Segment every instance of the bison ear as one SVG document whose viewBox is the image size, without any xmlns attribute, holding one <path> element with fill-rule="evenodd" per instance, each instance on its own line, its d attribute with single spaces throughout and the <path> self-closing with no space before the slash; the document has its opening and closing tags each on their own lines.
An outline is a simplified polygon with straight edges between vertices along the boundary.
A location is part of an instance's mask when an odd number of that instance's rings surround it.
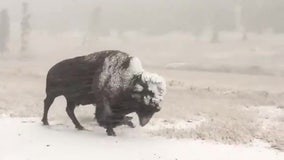
<svg viewBox="0 0 284 160">
<path fill-rule="evenodd" d="M 123 66 L 128 70 L 128 72 L 132 74 L 133 75 L 140 75 L 143 71 L 144 73 L 144 70 L 140 61 L 137 57 L 130 57 L 125 63 Z"/>
</svg>

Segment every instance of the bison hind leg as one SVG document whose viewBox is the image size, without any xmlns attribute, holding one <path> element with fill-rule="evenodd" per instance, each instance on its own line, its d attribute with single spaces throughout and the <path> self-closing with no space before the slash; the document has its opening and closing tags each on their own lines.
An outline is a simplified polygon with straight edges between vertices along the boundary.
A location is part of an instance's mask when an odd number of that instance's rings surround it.
<svg viewBox="0 0 284 160">
<path fill-rule="evenodd" d="M 76 117 L 74 113 L 75 107 L 76 107 L 75 103 L 74 103 L 71 101 L 67 99 L 67 104 L 66 111 L 68 115 L 77 129 L 79 130 L 83 130 L 84 128 L 79 122 Z"/>
<path fill-rule="evenodd" d="M 48 113 L 49 109 L 53 102 L 55 98 L 55 96 L 47 95 L 47 96 L 44 101 L 44 111 L 42 121 L 44 125 L 49 125 L 48 120 Z"/>
</svg>

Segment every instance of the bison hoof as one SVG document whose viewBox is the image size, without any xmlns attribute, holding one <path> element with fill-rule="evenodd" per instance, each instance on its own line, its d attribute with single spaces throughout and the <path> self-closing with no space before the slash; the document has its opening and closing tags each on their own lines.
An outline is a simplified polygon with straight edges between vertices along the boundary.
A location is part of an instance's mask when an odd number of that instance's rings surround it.
<svg viewBox="0 0 284 160">
<path fill-rule="evenodd" d="M 80 126 L 76 126 L 77 129 L 80 130 L 84 130 L 84 127 Z"/>
<path fill-rule="evenodd" d="M 116 134 L 113 129 L 107 129 L 106 131 L 108 136 L 116 136 Z"/>
<path fill-rule="evenodd" d="M 131 121 L 127 121 L 129 122 L 125 122 L 127 123 L 125 124 L 131 128 L 135 128 L 135 126 Z"/>
<path fill-rule="evenodd" d="M 42 120 L 44 126 L 45 125 L 49 125 L 48 121 Z"/>
<path fill-rule="evenodd" d="M 135 128 L 135 126 L 132 122 L 131 119 L 132 121 L 133 117 L 125 116 L 123 122 L 123 124 L 128 126 L 132 128 Z"/>
</svg>

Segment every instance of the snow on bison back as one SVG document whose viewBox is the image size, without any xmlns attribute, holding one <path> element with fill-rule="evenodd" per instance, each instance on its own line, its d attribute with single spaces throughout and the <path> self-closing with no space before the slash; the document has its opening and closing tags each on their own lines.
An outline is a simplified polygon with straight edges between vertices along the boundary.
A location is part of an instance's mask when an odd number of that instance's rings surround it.
<svg viewBox="0 0 284 160">
<path fill-rule="evenodd" d="M 66 112 L 74 124 L 77 129 L 83 129 L 82 125 L 78 121 L 74 113 L 75 106 L 82 105 L 92 104 L 96 105 L 96 118 L 100 126 L 106 128 L 107 135 L 115 136 L 114 127 L 124 124 L 132 125 L 132 123 L 126 115 L 133 112 L 137 113 L 140 125 L 143 126 L 149 122 L 154 113 L 160 110 L 160 104 L 166 91 L 166 84 L 164 79 L 158 75 L 147 72 L 143 70 L 140 60 L 138 58 L 129 56 L 128 54 L 120 51 L 112 50 L 102 51 L 87 55 L 65 60 L 58 63 L 49 70 L 46 81 L 46 97 L 44 101 L 44 111 L 42 121 L 44 125 L 48 125 L 48 111 L 54 100 L 58 96 L 62 95 L 66 98 L 67 102 Z"/>
</svg>

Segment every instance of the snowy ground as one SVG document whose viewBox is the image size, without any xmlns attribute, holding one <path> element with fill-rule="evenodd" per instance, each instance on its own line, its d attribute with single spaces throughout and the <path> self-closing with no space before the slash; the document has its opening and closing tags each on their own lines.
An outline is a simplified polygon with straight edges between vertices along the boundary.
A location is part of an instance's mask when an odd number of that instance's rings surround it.
<svg viewBox="0 0 284 160">
<path fill-rule="evenodd" d="M 230 145 L 218 144 L 213 142 L 186 140 L 181 140 L 149 137 L 141 134 L 136 130 L 128 129 L 121 130 L 118 137 L 107 137 L 102 129 L 98 127 L 92 127 L 93 129 L 86 131 L 76 131 L 72 127 L 61 124 L 54 125 L 49 127 L 43 127 L 39 122 L 39 118 L 2 118 L 0 121 L 0 126 L 2 130 L 0 133 L 0 139 L 1 143 L 0 148 L 1 152 L 0 157 L 1 160 L 20 160 L 71 159 L 120 159 L 129 160 L 133 159 L 140 160 L 147 160 L 151 159 L 156 160 L 184 160 L 189 159 L 196 160 L 200 159 L 204 160 L 208 159 L 213 160 L 249 160 L 253 159 L 264 160 L 280 160 L 284 158 L 284 153 L 277 151 L 268 149 L 266 144 L 257 144 L 257 146 L 248 146 L 240 145 L 234 146 Z"/>
<path fill-rule="evenodd" d="M 189 35 L 175 33 L 158 37 L 151 37 L 130 32 L 123 34 L 124 38 L 112 37 L 102 37 L 96 40 L 95 46 L 79 47 L 73 44 L 81 44 L 76 34 L 68 37 L 60 35 L 56 36 L 56 40 L 51 36 L 36 34 L 33 43 L 36 47 L 28 57 L 18 58 L 16 50 L 11 50 L 11 54 L 0 58 L 0 126 L 3 130 L 0 134 L 0 159 L 62 159 L 95 158 L 108 159 L 208 159 L 283 159 L 284 143 L 284 95 L 283 36 L 269 37 L 265 35 L 253 37 L 247 42 L 232 40 L 224 41 L 218 44 L 211 44 L 202 39 L 195 41 Z M 126 127 L 117 128 L 117 137 L 107 137 L 104 130 L 97 125 L 93 118 L 95 108 L 91 105 L 77 108 L 76 113 L 80 122 L 89 130 L 85 131 L 76 131 L 65 111 L 65 100 L 62 96 L 57 98 L 51 108 L 49 116 L 51 126 L 47 127 L 41 125 L 39 120 L 42 115 L 46 73 L 52 65 L 62 59 L 93 52 L 94 50 L 117 49 L 132 53 L 141 58 L 147 70 L 159 73 L 167 79 L 168 91 L 161 112 L 157 113 L 147 126 L 143 128 L 137 127 L 133 129 Z M 39 40 L 41 36 L 45 36 L 44 43 Z M 65 43 L 55 43 L 63 40 Z M 138 118 L 134 115 L 134 122 Z"/>
</svg>

